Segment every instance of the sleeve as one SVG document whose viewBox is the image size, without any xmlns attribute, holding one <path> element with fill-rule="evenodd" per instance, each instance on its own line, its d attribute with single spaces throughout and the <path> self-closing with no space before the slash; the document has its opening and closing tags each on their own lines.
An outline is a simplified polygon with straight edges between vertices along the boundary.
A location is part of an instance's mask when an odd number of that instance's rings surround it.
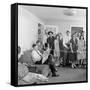
<svg viewBox="0 0 90 90">
<path fill-rule="evenodd" d="M 53 40 L 55 40 L 55 37 L 53 35 Z"/>
<path fill-rule="evenodd" d="M 72 44 L 73 40 L 71 38 L 70 43 L 70 47 L 72 52 L 73 50 Z"/>
<path fill-rule="evenodd" d="M 47 38 L 47 43 L 49 43 L 49 38 Z"/>
<path fill-rule="evenodd" d="M 32 55 L 32 59 L 35 63 L 36 62 L 35 59 L 35 51 L 33 50 L 31 54 Z"/>
<path fill-rule="evenodd" d="M 76 50 L 78 50 L 78 40 L 76 38 Z"/>
<path fill-rule="evenodd" d="M 47 44 L 49 48 L 49 38 L 47 38 Z"/>
<path fill-rule="evenodd" d="M 66 44 L 66 40 L 65 39 L 67 38 L 64 38 L 63 41 L 63 46 L 67 47 Z"/>
<path fill-rule="evenodd" d="M 56 40 L 54 40 L 54 46 L 56 49 Z"/>
<path fill-rule="evenodd" d="M 38 52 L 41 57 L 43 56 L 43 55 L 39 50 Z"/>
<path fill-rule="evenodd" d="M 70 43 L 72 43 L 72 39 L 70 39 Z"/>
</svg>

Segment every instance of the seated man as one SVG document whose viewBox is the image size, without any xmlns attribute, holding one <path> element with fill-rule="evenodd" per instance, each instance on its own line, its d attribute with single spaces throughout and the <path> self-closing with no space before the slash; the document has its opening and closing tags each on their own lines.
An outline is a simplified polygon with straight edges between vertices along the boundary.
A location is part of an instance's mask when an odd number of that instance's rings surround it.
<svg viewBox="0 0 90 90">
<path fill-rule="evenodd" d="M 42 74 L 46 76 L 48 76 L 48 75 L 50 72 L 49 66 L 47 65 L 43 65 L 42 62 L 44 56 L 45 55 L 41 53 L 38 49 L 38 45 L 34 44 L 31 46 L 33 47 L 32 54 L 32 58 L 35 64 L 36 64 L 38 65 L 34 65 L 37 67 L 37 71 Z"/>
<path fill-rule="evenodd" d="M 32 47 L 33 47 L 32 54 L 32 58 L 35 64 L 41 64 L 42 57 L 43 57 L 42 53 L 38 50 L 38 46 L 35 44 L 33 44 Z"/>
<path fill-rule="evenodd" d="M 35 64 L 41 64 L 43 59 L 43 56 L 45 56 L 41 53 L 40 52 L 38 49 L 38 46 L 36 44 L 33 44 L 32 48 L 33 46 L 32 54 L 33 62 L 34 60 Z M 56 70 L 54 64 L 52 60 L 52 55 L 49 55 L 48 58 L 45 63 L 46 64 L 48 64 L 50 69 L 52 73 L 52 76 L 58 76 L 56 74 Z M 46 50 L 47 50 L 47 49 L 46 48 Z M 46 62 L 47 62 L 48 63 L 46 63 Z"/>
</svg>

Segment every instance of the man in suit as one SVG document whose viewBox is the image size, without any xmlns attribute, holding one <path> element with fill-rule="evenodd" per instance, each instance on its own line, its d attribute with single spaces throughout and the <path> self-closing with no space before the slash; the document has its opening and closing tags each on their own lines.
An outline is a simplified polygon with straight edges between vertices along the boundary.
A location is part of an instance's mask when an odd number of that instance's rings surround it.
<svg viewBox="0 0 90 90">
<path fill-rule="evenodd" d="M 51 31 L 48 32 L 49 37 L 47 39 L 47 43 L 49 47 L 51 50 L 51 54 L 54 55 L 54 43 L 55 37 L 54 39 L 53 32 Z"/>
</svg>

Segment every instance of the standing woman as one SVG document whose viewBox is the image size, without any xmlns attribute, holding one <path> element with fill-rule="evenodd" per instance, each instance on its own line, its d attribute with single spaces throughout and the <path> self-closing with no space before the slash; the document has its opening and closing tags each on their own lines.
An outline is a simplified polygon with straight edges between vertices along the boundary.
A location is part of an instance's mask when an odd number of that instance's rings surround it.
<svg viewBox="0 0 90 90">
<path fill-rule="evenodd" d="M 60 56 L 60 65 L 63 61 L 64 55 L 64 49 L 63 42 L 63 38 L 62 33 L 59 33 L 59 44 Z"/>
<path fill-rule="evenodd" d="M 78 56 L 77 56 L 79 63 L 80 68 L 81 67 L 83 63 L 83 61 L 86 57 L 85 50 L 85 41 L 83 36 L 81 35 L 79 40 L 78 43 Z"/>
<path fill-rule="evenodd" d="M 72 64 L 72 68 L 75 68 L 76 67 L 75 63 L 76 65 L 77 57 L 77 40 L 75 35 L 76 34 L 72 35 L 72 37 L 70 41 L 71 52 L 70 57 L 69 57 Z"/>
<path fill-rule="evenodd" d="M 60 51 L 59 46 L 59 35 L 56 35 L 56 38 L 54 42 L 55 47 L 54 54 L 54 55 L 56 59 L 56 66 L 60 65 L 59 64 Z"/>
</svg>

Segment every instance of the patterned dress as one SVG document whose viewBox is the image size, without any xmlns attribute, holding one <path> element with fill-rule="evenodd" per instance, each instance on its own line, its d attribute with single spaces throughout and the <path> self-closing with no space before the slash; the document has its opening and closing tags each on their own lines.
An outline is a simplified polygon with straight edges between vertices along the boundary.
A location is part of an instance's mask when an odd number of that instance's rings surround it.
<svg viewBox="0 0 90 90">
<path fill-rule="evenodd" d="M 59 40 L 56 39 L 54 42 L 55 48 L 54 56 L 59 57 L 60 55 L 60 51 L 59 44 Z"/>
<path fill-rule="evenodd" d="M 86 52 L 85 45 L 85 41 L 83 40 L 79 40 L 78 43 L 78 55 L 77 56 L 78 60 L 83 59 L 87 58 L 86 57 Z"/>
</svg>

